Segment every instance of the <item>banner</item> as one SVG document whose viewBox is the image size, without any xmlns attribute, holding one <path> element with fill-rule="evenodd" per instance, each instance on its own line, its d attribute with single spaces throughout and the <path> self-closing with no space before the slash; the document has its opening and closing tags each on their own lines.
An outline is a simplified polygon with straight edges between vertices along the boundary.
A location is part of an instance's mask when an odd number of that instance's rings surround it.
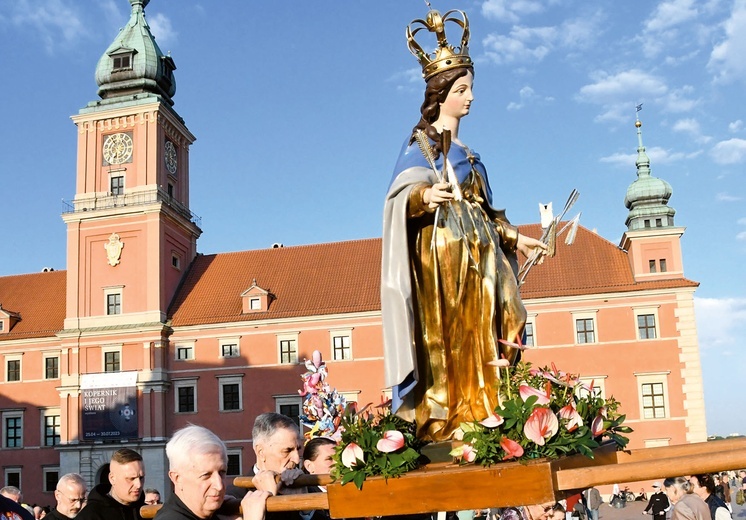
<svg viewBox="0 0 746 520">
<path fill-rule="evenodd" d="M 137 407 L 137 372 L 125 372 L 90 374 L 81 375 L 82 413 L 82 436 L 84 440 L 123 439 L 139 437 L 138 432 Z"/>
</svg>

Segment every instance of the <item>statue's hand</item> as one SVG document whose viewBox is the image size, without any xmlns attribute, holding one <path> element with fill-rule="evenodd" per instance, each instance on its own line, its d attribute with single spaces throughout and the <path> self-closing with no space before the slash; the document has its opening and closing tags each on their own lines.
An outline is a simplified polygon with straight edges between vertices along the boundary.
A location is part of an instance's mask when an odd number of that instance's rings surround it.
<svg viewBox="0 0 746 520">
<path fill-rule="evenodd" d="M 541 264 L 544 258 L 543 254 L 547 249 L 547 245 L 534 238 L 520 234 L 519 233 L 516 247 L 522 254 L 528 258 L 530 257 L 533 252 L 541 255 L 536 263 Z"/>
<path fill-rule="evenodd" d="M 435 211 L 440 204 L 452 200 L 454 197 L 449 183 L 435 183 L 431 187 L 424 190 L 423 195 L 423 205 L 426 206 L 431 213 Z"/>
</svg>

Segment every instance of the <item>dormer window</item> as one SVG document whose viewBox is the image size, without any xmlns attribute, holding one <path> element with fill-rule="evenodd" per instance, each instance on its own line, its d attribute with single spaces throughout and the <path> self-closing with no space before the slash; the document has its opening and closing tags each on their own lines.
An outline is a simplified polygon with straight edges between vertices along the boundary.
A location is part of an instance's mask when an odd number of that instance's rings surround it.
<svg viewBox="0 0 746 520">
<path fill-rule="evenodd" d="M 112 72 L 128 71 L 133 69 L 134 56 L 137 51 L 134 49 L 123 47 L 121 47 L 109 53 L 112 61 Z"/>
<path fill-rule="evenodd" d="M 273 295 L 266 290 L 257 285 L 256 279 L 254 279 L 251 286 L 241 294 L 242 302 L 242 313 L 245 314 L 261 312 L 267 312 L 270 302 L 274 299 Z"/>
<path fill-rule="evenodd" d="M 15 312 L 9 311 L 2 308 L 2 304 L 0 302 L 0 334 L 5 334 L 10 332 L 10 331 L 17 322 L 21 320 L 20 314 Z"/>
</svg>

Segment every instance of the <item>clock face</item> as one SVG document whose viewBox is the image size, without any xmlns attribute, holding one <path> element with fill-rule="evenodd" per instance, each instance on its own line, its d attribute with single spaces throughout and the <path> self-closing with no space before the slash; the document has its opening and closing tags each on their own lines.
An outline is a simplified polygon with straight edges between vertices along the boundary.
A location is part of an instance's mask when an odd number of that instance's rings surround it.
<svg viewBox="0 0 746 520">
<path fill-rule="evenodd" d="M 165 149 L 164 153 L 165 163 L 167 169 L 170 174 L 175 175 L 177 170 L 177 153 L 176 149 L 174 145 L 171 141 L 166 140 L 165 145 Z"/>
<path fill-rule="evenodd" d="M 133 149 L 133 142 L 131 137 L 125 133 L 118 133 L 107 136 L 103 145 L 103 158 L 110 164 L 121 164 L 126 162 L 131 158 Z"/>
</svg>

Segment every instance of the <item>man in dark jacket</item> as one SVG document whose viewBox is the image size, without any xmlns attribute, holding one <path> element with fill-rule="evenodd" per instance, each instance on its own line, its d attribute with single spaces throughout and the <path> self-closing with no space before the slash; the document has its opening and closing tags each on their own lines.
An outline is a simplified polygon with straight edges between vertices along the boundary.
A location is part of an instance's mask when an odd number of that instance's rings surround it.
<svg viewBox="0 0 746 520">
<path fill-rule="evenodd" d="M 76 517 L 86 504 L 87 484 L 81 475 L 74 473 L 68 473 L 60 478 L 58 482 L 54 493 L 57 505 L 45 518 L 52 520 L 69 520 Z"/>
<path fill-rule="evenodd" d="M 227 467 L 227 454 L 225 446 L 219 438 L 209 430 L 200 426 L 190 425 L 176 432 L 166 446 L 166 452 L 169 462 L 169 476 L 174 486 L 174 493 L 166 501 L 155 517 L 156 520 L 209 520 L 220 510 L 221 515 L 228 512 L 222 508 L 225 496 L 225 486 L 223 480 Z M 241 502 L 243 520 L 264 520 L 266 498 L 272 493 L 267 491 L 249 491 Z M 272 495 L 277 493 L 276 483 Z"/>
<path fill-rule="evenodd" d="M 114 453 L 111 459 L 109 477 L 110 489 L 104 484 L 97 485 L 89 494 L 87 504 L 79 513 L 75 520 L 142 520 L 140 513 L 140 508 L 144 503 L 143 489 L 145 476 L 144 466 L 141 455 L 130 448 L 122 448 Z"/>
<path fill-rule="evenodd" d="M 715 494 L 715 484 L 711 475 L 707 474 L 700 474 L 690 476 L 690 482 L 693 488 L 693 492 L 703 499 L 708 506 L 710 510 L 712 520 L 731 520 L 732 516 L 724 501 Z"/>
<path fill-rule="evenodd" d="M 655 482 L 653 485 L 653 492 L 646 507 L 643 512 L 643 514 L 650 514 L 651 510 L 655 520 L 665 520 L 666 516 L 666 512 L 670 507 L 670 503 L 666 494 L 661 489 L 660 482 Z"/>
</svg>

